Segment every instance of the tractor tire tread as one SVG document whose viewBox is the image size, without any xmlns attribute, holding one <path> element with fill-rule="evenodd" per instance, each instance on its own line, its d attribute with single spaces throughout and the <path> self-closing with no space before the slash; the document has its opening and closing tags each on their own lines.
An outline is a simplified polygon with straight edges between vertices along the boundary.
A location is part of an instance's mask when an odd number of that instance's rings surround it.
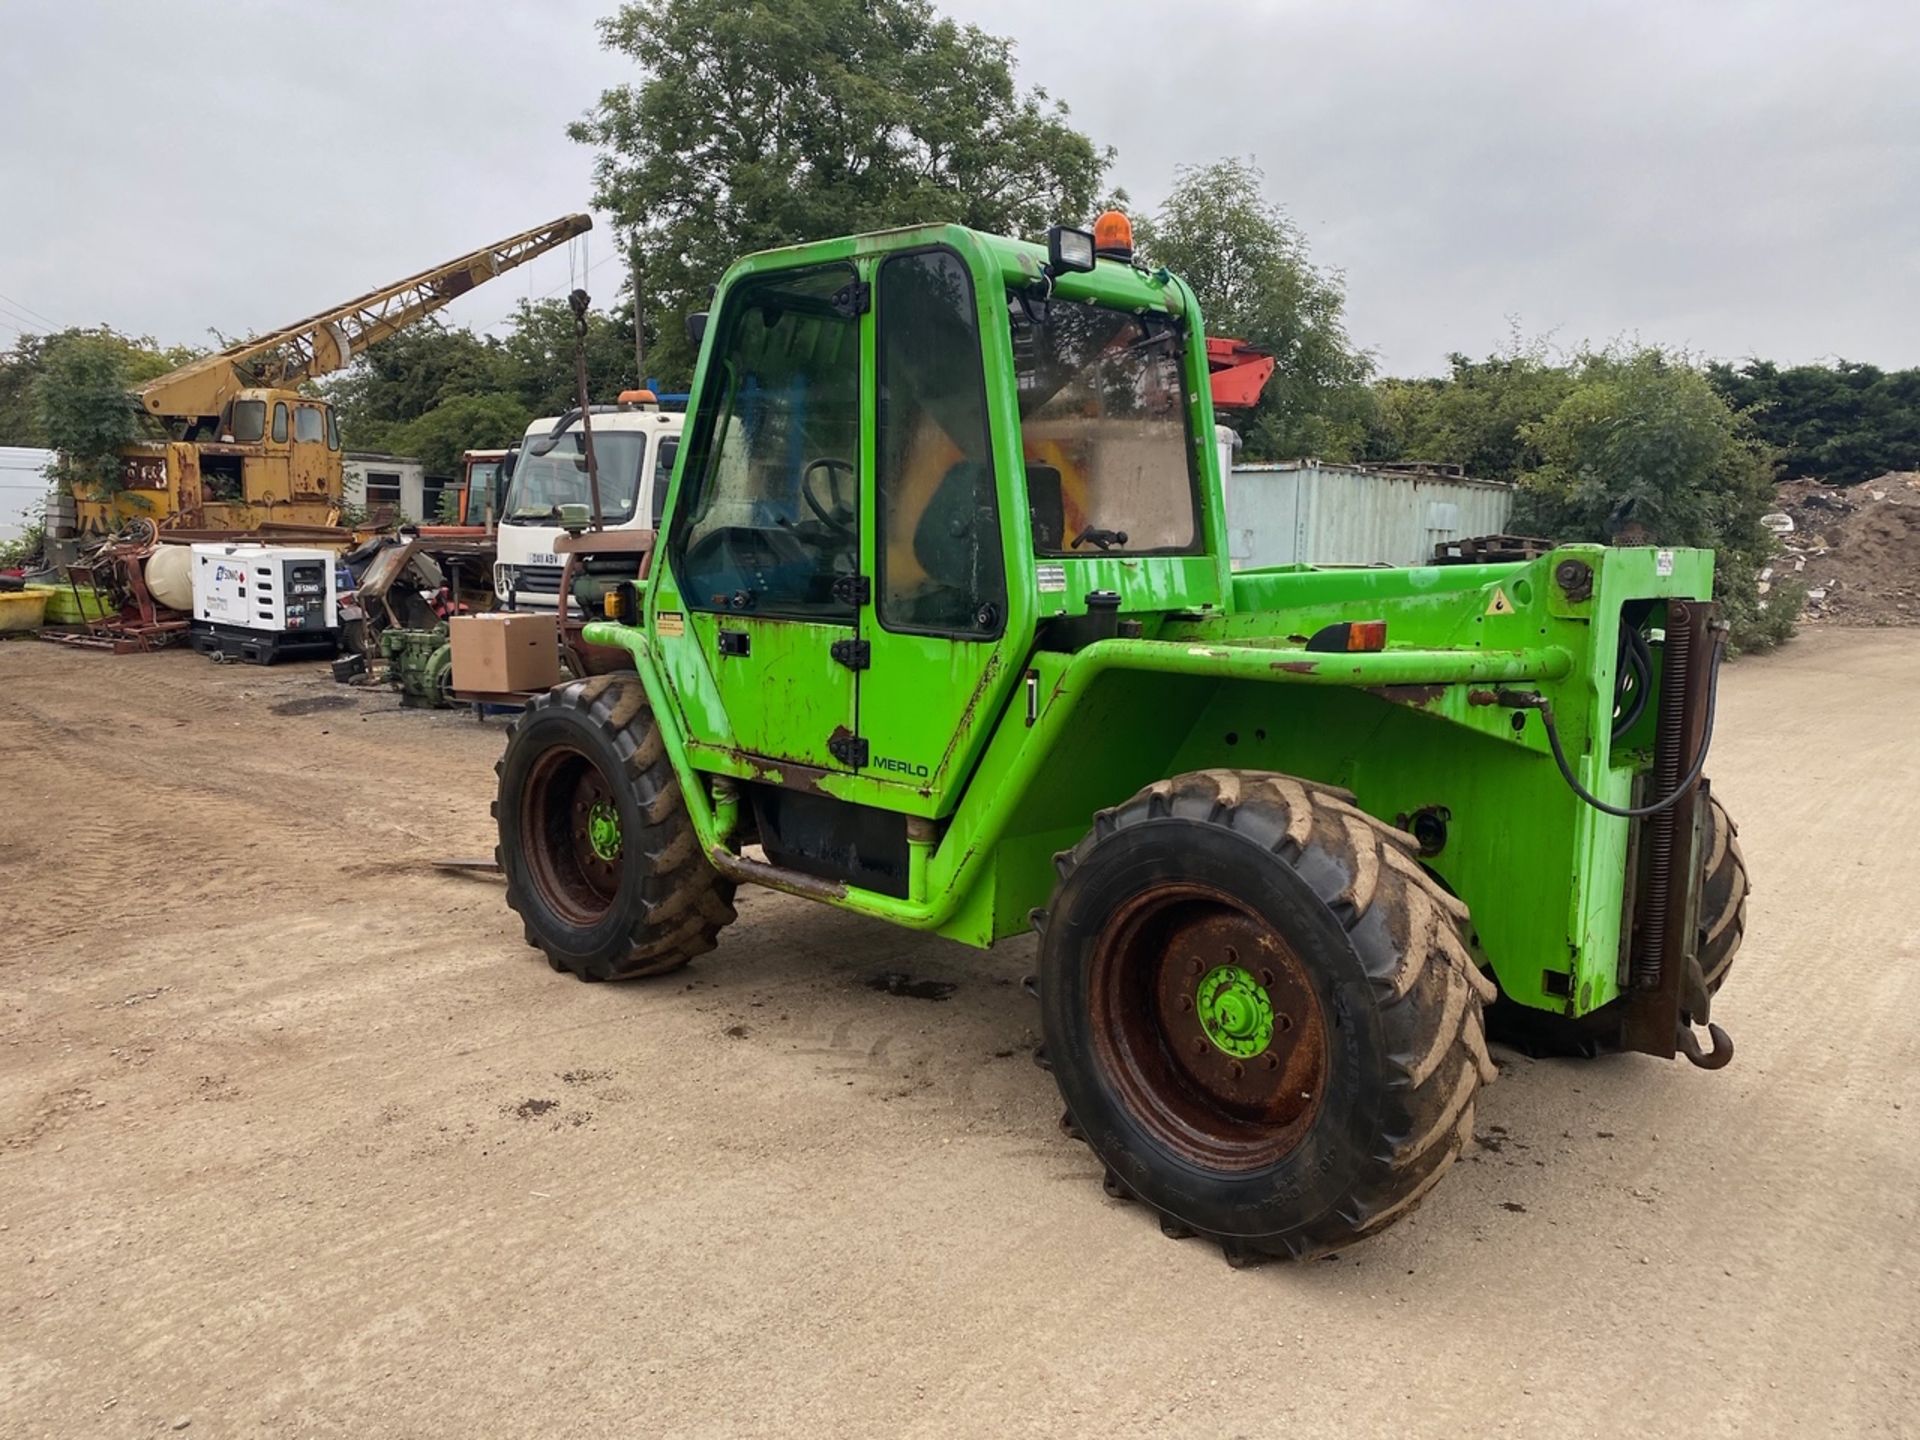
<svg viewBox="0 0 1920 1440">
<path fill-rule="evenodd" d="M 1497 1076 L 1486 1045 L 1483 1008 L 1498 992 L 1474 964 L 1461 934 L 1466 907 L 1416 862 L 1414 840 L 1359 809 L 1348 791 L 1284 775 L 1253 771 L 1203 770 L 1157 782 L 1101 816 L 1079 844 L 1056 858 L 1064 882 L 1107 837 L 1153 819 L 1178 815 L 1223 826 L 1275 852 L 1313 889 L 1351 935 L 1375 992 L 1391 1065 L 1402 1077 L 1383 1097 L 1381 1145 L 1365 1159 L 1344 1203 L 1279 1235 L 1254 1237 L 1211 1234 L 1181 1216 L 1157 1210 L 1163 1231 L 1207 1234 L 1236 1266 L 1277 1258 L 1311 1258 L 1371 1234 L 1415 1206 L 1472 1139 L 1476 1091 Z"/>
<path fill-rule="evenodd" d="M 648 871 L 635 898 L 626 955 L 596 962 L 580 959 L 539 938 L 513 870 L 501 864 L 508 879 L 506 903 L 524 919 L 528 944 L 544 952 L 553 969 L 567 971 L 584 981 L 631 980 L 668 974 L 717 947 L 717 933 L 736 918 L 733 883 L 719 874 L 700 851 L 695 831 L 657 726 L 653 725 L 643 686 L 635 675 L 612 674 L 571 681 L 532 700 L 527 716 L 559 704 L 581 711 L 608 736 L 623 762 L 624 781 L 638 801 L 645 834 L 631 838 L 648 860 Z M 523 722 L 519 719 L 509 731 L 508 745 Z M 501 806 L 496 800 L 493 810 L 497 820 Z M 495 861 L 505 861 L 498 846 Z"/>
</svg>

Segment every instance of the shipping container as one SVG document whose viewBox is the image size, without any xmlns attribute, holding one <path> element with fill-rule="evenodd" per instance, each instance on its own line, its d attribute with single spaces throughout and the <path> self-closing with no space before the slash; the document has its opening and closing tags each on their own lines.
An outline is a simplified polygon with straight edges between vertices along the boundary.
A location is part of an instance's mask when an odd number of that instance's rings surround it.
<svg viewBox="0 0 1920 1440">
<path fill-rule="evenodd" d="M 1429 562 L 1438 543 L 1506 531 L 1514 501 L 1512 484 L 1469 478 L 1453 467 L 1379 468 L 1306 461 L 1234 465 L 1227 486 L 1229 552 L 1235 569 L 1305 564 L 1405 566 Z"/>
</svg>

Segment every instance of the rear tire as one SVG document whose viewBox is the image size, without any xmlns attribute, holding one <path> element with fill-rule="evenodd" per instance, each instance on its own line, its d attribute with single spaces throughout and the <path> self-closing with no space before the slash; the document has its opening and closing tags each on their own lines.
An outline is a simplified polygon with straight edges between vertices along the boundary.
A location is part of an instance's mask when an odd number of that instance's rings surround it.
<svg viewBox="0 0 1920 1440">
<path fill-rule="evenodd" d="M 522 917 L 528 943 L 544 952 L 552 967 L 591 981 L 640 978 L 675 971 L 715 946 L 718 931 L 734 919 L 733 884 L 719 875 L 702 854 L 673 769 L 636 676 L 602 675 L 564 685 L 536 697 L 510 730 L 505 754 L 496 767 L 500 792 L 492 810 L 500 833 L 495 857 L 507 881 L 507 905 Z"/>
<path fill-rule="evenodd" d="M 1709 791 L 1707 832 L 1704 837 L 1703 884 L 1700 908 L 1700 964 L 1709 996 L 1718 992 L 1726 979 L 1735 955 L 1743 941 L 1750 884 L 1736 825 L 1725 806 Z"/>
<path fill-rule="evenodd" d="M 1106 1162 L 1109 1192 L 1153 1206 L 1167 1234 L 1211 1237 L 1234 1263 L 1319 1254 L 1380 1230 L 1418 1203 L 1471 1137 L 1476 1091 L 1496 1074 L 1486 1051 L 1481 1013 L 1495 988 L 1475 967 L 1459 933 L 1465 909 L 1418 866 L 1409 838 L 1364 814 L 1341 792 L 1270 773 L 1215 770 L 1164 779 L 1096 818 L 1091 833 L 1056 860 L 1061 879 L 1039 924 L 1044 1050 L 1068 1108 L 1064 1124 Z"/>
</svg>

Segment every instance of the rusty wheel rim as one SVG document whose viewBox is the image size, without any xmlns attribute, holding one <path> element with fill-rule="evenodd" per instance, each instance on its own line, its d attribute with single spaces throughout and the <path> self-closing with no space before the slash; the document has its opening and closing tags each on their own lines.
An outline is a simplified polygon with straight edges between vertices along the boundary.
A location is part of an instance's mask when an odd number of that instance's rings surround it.
<svg viewBox="0 0 1920 1440">
<path fill-rule="evenodd" d="M 520 823 L 530 878 L 548 907 L 571 924 L 585 927 L 598 923 L 610 912 L 618 893 L 622 852 L 617 807 L 613 788 L 592 758 L 570 747 L 556 746 L 537 757 L 522 793 Z"/>
<path fill-rule="evenodd" d="M 1271 1166 L 1293 1151 L 1317 1116 L 1327 1077 L 1327 1033 L 1322 1007 L 1305 964 L 1270 922 L 1225 894 L 1199 885 L 1158 886 L 1117 911 L 1097 938 L 1088 977 L 1095 1054 L 1133 1115 L 1168 1151 L 1208 1168 L 1241 1172 Z"/>
</svg>

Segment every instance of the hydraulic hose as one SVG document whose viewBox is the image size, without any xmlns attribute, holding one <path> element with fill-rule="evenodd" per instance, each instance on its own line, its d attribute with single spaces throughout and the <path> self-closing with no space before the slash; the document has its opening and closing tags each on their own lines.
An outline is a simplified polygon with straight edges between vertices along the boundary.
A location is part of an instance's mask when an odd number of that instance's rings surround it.
<svg viewBox="0 0 1920 1440">
<path fill-rule="evenodd" d="M 1539 710 L 1553 756 L 1566 783 L 1578 798 L 1596 810 L 1615 817 L 1637 819 L 1656 815 L 1670 808 L 1696 784 L 1704 770 L 1714 731 L 1718 681 L 1726 636 L 1723 630 L 1716 632 L 1710 663 L 1706 712 L 1699 752 L 1687 774 L 1668 795 L 1646 806 L 1634 807 L 1616 807 L 1597 798 L 1581 784 L 1567 759 L 1554 719 L 1551 701 L 1542 695 L 1501 697 L 1505 702 Z"/>
</svg>

